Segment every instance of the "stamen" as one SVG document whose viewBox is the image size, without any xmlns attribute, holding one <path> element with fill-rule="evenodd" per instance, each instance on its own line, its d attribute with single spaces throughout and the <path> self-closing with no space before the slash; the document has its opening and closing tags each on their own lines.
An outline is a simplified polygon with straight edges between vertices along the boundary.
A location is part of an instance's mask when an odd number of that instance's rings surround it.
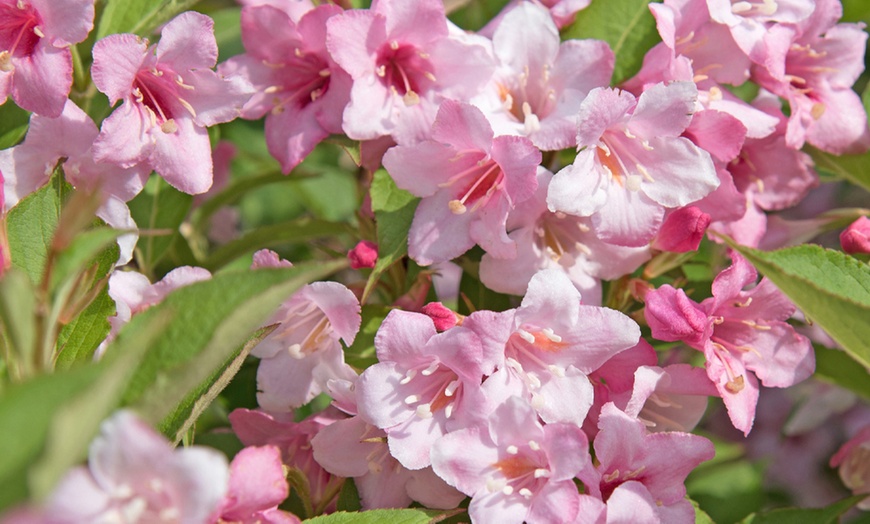
<svg viewBox="0 0 870 524">
<path fill-rule="evenodd" d="M 520 495 L 527 499 L 531 498 L 533 494 L 528 488 L 522 488 L 518 491 Z"/>
<path fill-rule="evenodd" d="M 167 134 L 175 133 L 179 129 L 174 119 L 170 119 L 161 124 L 160 127 L 161 131 Z"/>
<path fill-rule="evenodd" d="M 535 340 L 534 336 L 530 333 L 522 329 L 518 329 L 516 332 L 522 339 L 531 344 L 535 344 Z"/>
<path fill-rule="evenodd" d="M 562 338 L 554 333 L 552 329 L 548 328 L 543 328 L 542 332 L 548 339 L 554 342 L 561 342 Z"/>
<path fill-rule="evenodd" d="M 551 366 L 548 366 L 549 371 L 554 375 L 560 378 L 564 378 L 565 376 L 565 370 L 562 368 L 558 366 L 554 365 L 549 365 Z"/>
<path fill-rule="evenodd" d="M 457 380 L 452 380 L 444 390 L 444 395 L 448 397 L 452 397 L 460 385 L 460 382 Z"/>
<path fill-rule="evenodd" d="M 433 374 L 438 368 L 441 364 L 437 361 L 434 361 L 425 369 L 420 373 L 424 376 L 429 376 Z"/>
<path fill-rule="evenodd" d="M 528 443 L 529 447 L 534 451 L 538 451 L 541 449 L 539 444 L 534 440 L 530 440 Z"/>
<path fill-rule="evenodd" d="M 416 403 L 419 402 L 420 398 L 418 395 L 413 394 L 406 397 L 403 402 L 408 405 L 411 405 Z"/>
<path fill-rule="evenodd" d="M 420 404 L 416 410 L 416 414 L 419 418 L 424 419 L 428 419 L 433 417 L 429 404 Z"/>
<path fill-rule="evenodd" d="M 41 29 L 37 26 L 36 25 L 33 29 L 33 31 L 37 36 L 41 38 L 45 37 L 45 35 Z"/>
<path fill-rule="evenodd" d="M 550 471 L 546 469 L 542 468 L 539 468 L 534 470 L 534 478 L 538 479 L 539 478 L 546 478 L 550 477 Z"/>
<path fill-rule="evenodd" d="M 517 446 L 513 445 L 509 445 L 506 449 L 507 453 L 512 455 L 516 455 L 519 451 Z"/>
<path fill-rule="evenodd" d="M 465 213 L 468 209 L 458 200 L 451 200 L 448 204 L 450 211 L 454 214 L 460 215 Z"/>
<path fill-rule="evenodd" d="M 513 494 L 514 490 L 513 486 L 507 485 L 502 489 L 502 493 L 506 495 L 509 495 Z"/>
<path fill-rule="evenodd" d="M 416 375 L 417 373 L 417 369 L 410 369 L 405 375 L 405 377 L 400 381 L 400 385 L 405 385 L 409 383 Z"/>
</svg>

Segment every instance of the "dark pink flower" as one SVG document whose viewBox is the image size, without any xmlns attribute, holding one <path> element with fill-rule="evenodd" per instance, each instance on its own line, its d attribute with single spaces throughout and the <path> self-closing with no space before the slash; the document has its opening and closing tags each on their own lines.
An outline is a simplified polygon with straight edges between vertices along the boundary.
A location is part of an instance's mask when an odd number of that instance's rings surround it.
<svg viewBox="0 0 870 524">
<path fill-rule="evenodd" d="M 355 269 L 366 268 L 373 268 L 377 262 L 378 254 L 377 244 L 372 242 L 363 240 L 358 243 L 353 249 L 349 251 L 347 256 L 350 263 L 351 268 Z"/>
<path fill-rule="evenodd" d="M 223 78 L 213 71 L 218 54 L 212 19 L 199 13 L 185 12 L 165 25 L 158 45 L 149 47 L 148 42 L 132 34 L 117 34 L 106 37 L 94 45 L 92 74 L 96 87 L 108 96 L 111 104 L 123 99 L 123 103 L 103 122 L 101 132 L 94 145 L 95 160 L 130 167 L 141 164 L 156 171 L 177 189 L 190 194 L 203 193 L 211 187 L 213 178 L 211 149 L 206 127 L 234 119 L 250 96 L 250 86 L 238 77 Z"/>
<path fill-rule="evenodd" d="M 18 106 L 30 111 L 50 117 L 56 117 L 61 114 L 72 84 L 72 55 L 69 47 L 84 40 L 93 27 L 94 13 L 94 0 L 0 0 L 0 105 L 11 95 Z"/>
<path fill-rule="evenodd" d="M 667 215 L 661 229 L 651 245 L 655 248 L 661 250 L 681 253 L 697 250 L 699 245 L 705 234 L 711 220 L 710 216 L 694 206 L 677 209 Z"/>
<path fill-rule="evenodd" d="M 846 228 L 840 235 L 840 240 L 843 251 L 850 254 L 865 253 L 870 253 L 870 219 L 866 216 L 862 216 Z"/>
</svg>

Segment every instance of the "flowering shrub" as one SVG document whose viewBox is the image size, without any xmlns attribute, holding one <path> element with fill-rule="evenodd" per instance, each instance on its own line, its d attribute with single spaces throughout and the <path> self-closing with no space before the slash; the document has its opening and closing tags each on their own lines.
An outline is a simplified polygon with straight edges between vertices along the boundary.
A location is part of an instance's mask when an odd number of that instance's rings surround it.
<svg viewBox="0 0 870 524">
<path fill-rule="evenodd" d="M 0 523 L 421 523 L 433 521 L 488 523 L 826 522 L 859 517 L 870 507 L 870 208 L 870 94 L 864 69 L 870 9 L 860 0 L 241 0 L 0 0 L 0 497 Z"/>
</svg>

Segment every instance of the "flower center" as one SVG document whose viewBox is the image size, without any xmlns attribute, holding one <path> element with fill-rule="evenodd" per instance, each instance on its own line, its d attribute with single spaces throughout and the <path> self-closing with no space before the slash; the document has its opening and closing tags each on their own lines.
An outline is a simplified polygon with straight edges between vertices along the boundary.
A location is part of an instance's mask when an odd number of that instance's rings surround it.
<svg viewBox="0 0 870 524">
<path fill-rule="evenodd" d="M 178 128 L 174 118 L 185 110 L 193 117 L 197 117 L 194 108 L 179 94 L 184 90 L 194 90 L 194 86 L 186 85 L 181 77 L 168 70 L 153 67 L 148 70 L 141 70 L 136 74 L 133 84 L 133 92 L 136 101 L 147 109 L 153 126 L 159 126 L 164 133 L 175 133 Z M 179 112 L 179 106 L 183 109 Z"/>
<path fill-rule="evenodd" d="M 39 26 L 41 20 L 36 10 L 27 3 L 22 0 L 13 3 L 11 0 L 0 0 L 0 50 L 0 71 L 9 72 L 15 69 L 11 62 L 13 57 L 26 57 L 32 54 L 40 38 L 44 36 Z"/>
<path fill-rule="evenodd" d="M 421 51 L 414 46 L 406 44 L 400 44 L 395 40 L 380 48 L 376 61 L 376 72 L 382 83 L 397 95 L 402 97 L 406 105 L 410 106 L 419 103 L 419 95 L 426 93 L 435 82 L 434 69 L 427 54 Z"/>
<path fill-rule="evenodd" d="M 277 85 L 270 86 L 264 91 L 268 94 L 274 94 L 273 105 L 274 103 L 273 114 L 282 113 L 289 105 L 300 111 L 325 95 L 329 88 L 331 79 L 331 72 L 327 62 L 315 54 L 303 52 L 300 48 L 296 48 L 295 54 L 282 64 L 265 64 L 280 71 L 282 78 Z"/>
<path fill-rule="evenodd" d="M 473 212 L 485 205 L 496 192 L 504 187 L 504 173 L 499 165 L 493 160 L 485 156 L 475 163 L 449 178 L 441 187 L 449 187 L 460 181 L 459 189 L 454 193 L 455 198 L 449 201 L 448 205 L 451 212 L 458 215 L 466 213 L 470 204 Z M 461 158 L 465 153 L 460 153 L 457 158 Z M 476 151 L 477 155 L 483 152 Z"/>
<path fill-rule="evenodd" d="M 508 445 L 500 455 L 504 457 L 492 464 L 492 473 L 486 482 L 487 490 L 491 492 L 500 491 L 506 495 L 517 493 L 527 499 L 531 498 L 542 486 L 551 473 L 547 467 L 547 459 L 539 444 L 533 439 L 519 446 L 515 445 Z"/>
<path fill-rule="evenodd" d="M 415 392 L 404 399 L 404 403 L 410 407 L 415 407 L 417 416 L 424 419 L 431 418 L 433 414 L 443 409 L 447 418 L 452 416 L 457 402 L 461 401 L 462 391 L 462 384 L 455 372 L 448 368 L 440 365 L 439 361 L 434 361 L 424 368 L 420 366 L 408 370 L 399 384 L 404 385 L 415 382 Z"/>
</svg>

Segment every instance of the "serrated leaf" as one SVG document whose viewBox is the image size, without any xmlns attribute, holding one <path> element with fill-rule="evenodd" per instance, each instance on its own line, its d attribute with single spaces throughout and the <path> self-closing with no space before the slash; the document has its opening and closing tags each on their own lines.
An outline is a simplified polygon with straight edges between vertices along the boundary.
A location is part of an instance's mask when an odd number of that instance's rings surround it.
<svg viewBox="0 0 870 524">
<path fill-rule="evenodd" d="M 176 235 L 179 235 L 178 230 L 192 204 L 192 197 L 175 189 L 158 177 L 152 177 L 148 182 L 144 190 L 128 203 L 132 217 L 140 229 L 147 230 L 147 234 L 141 235 L 136 248 L 137 259 L 144 273 L 149 274 L 169 249 Z"/>
<path fill-rule="evenodd" d="M 215 270 L 243 255 L 259 249 L 268 248 L 290 243 L 305 242 L 314 238 L 332 237 L 348 232 L 347 226 L 341 223 L 332 222 L 305 217 L 300 219 L 261 227 L 250 232 L 241 237 L 222 246 L 213 253 L 203 265 L 210 270 Z"/>
<path fill-rule="evenodd" d="M 102 341 L 108 336 L 111 327 L 108 318 L 116 313 L 115 302 L 109 297 L 107 288 L 103 288 L 85 310 L 71 322 L 63 327 L 58 337 L 58 352 L 55 367 L 58 370 L 68 369 L 77 363 L 89 362 Z"/>
<path fill-rule="evenodd" d="M 612 81 L 612 85 L 617 85 L 631 77 L 640 70 L 646 52 L 661 40 L 657 31 L 655 21 L 648 8 L 649 0 L 593 0 L 588 7 L 578 12 L 575 21 L 563 34 L 564 38 L 585 39 L 589 38 L 603 40 L 609 44 L 615 55 L 616 59 Z"/>
<path fill-rule="evenodd" d="M 304 523 L 311 524 L 427 524 L 431 522 L 437 522 L 448 513 L 442 510 L 406 509 L 381 509 L 361 512 L 338 512 L 305 520 Z"/>
<path fill-rule="evenodd" d="M 815 166 L 818 171 L 825 172 L 837 177 L 862 187 L 866 190 L 870 191 L 870 153 L 858 155 L 843 155 L 837 156 L 812 148 L 807 148 L 816 165 Z"/>
<path fill-rule="evenodd" d="M 110 34 L 117 33 L 133 33 L 148 37 L 153 30 L 179 13 L 189 9 L 199 2 L 199 0 L 164 0 L 156 2 L 152 0 L 107 0 L 97 28 L 97 40 Z"/>
<path fill-rule="evenodd" d="M 731 239 L 725 240 L 745 257 L 795 303 L 811 321 L 821 326 L 851 356 L 866 367 L 870 367 L 870 308 L 870 266 L 841 252 L 823 248 L 815 245 L 803 245 L 770 252 L 761 251 L 734 244 Z"/>
<path fill-rule="evenodd" d="M 42 279 L 54 235 L 57 228 L 62 206 L 72 188 L 56 172 L 49 183 L 24 198 L 7 213 L 7 237 L 13 266 L 24 270 L 34 283 L 39 283 Z"/>
<path fill-rule="evenodd" d="M 417 205 L 420 199 L 408 192 L 397 187 L 392 179 L 385 170 L 378 170 L 374 175 L 370 191 L 373 210 L 377 224 L 378 259 L 367 282 L 363 297 L 367 297 L 384 271 L 407 254 L 407 243 L 408 235 Z"/>
<path fill-rule="evenodd" d="M 861 395 L 866 401 L 870 401 L 870 373 L 866 368 L 854 365 L 854 361 L 845 352 L 835 349 L 829 349 L 816 344 L 815 348 L 816 368 L 814 377 L 827 381 Z"/>
<path fill-rule="evenodd" d="M 859 495 L 842 500 L 823 508 L 787 508 L 777 509 L 758 514 L 753 514 L 744 519 L 740 524 L 831 524 L 839 522 L 839 517 L 866 497 L 866 495 Z"/>
<path fill-rule="evenodd" d="M 187 400 L 187 395 L 179 396 L 176 404 L 156 406 L 148 402 L 149 394 L 169 386 L 176 370 L 197 362 L 209 362 L 199 372 L 201 376 L 191 378 L 192 389 L 220 370 L 251 335 L 286 298 L 304 284 L 325 277 L 346 265 L 344 259 L 339 261 L 302 264 L 292 268 L 269 268 L 250 271 L 237 271 L 215 275 L 212 279 L 195 283 L 178 289 L 167 296 L 163 302 L 134 317 L 119 335 L 119 339 L 134 335 L 151 316 L 166 311 L 172 311 L 172 320 L 151 347 L 133 376 L 123 397 L 124 405 L 146 405 L 150 409 L 142 414 L 146 420 L 155 425 L 160 424 L 170 438 L 175 438 L 179 420 L 184 420 L 193 405 L 178 407 Z"/>
</svg>

